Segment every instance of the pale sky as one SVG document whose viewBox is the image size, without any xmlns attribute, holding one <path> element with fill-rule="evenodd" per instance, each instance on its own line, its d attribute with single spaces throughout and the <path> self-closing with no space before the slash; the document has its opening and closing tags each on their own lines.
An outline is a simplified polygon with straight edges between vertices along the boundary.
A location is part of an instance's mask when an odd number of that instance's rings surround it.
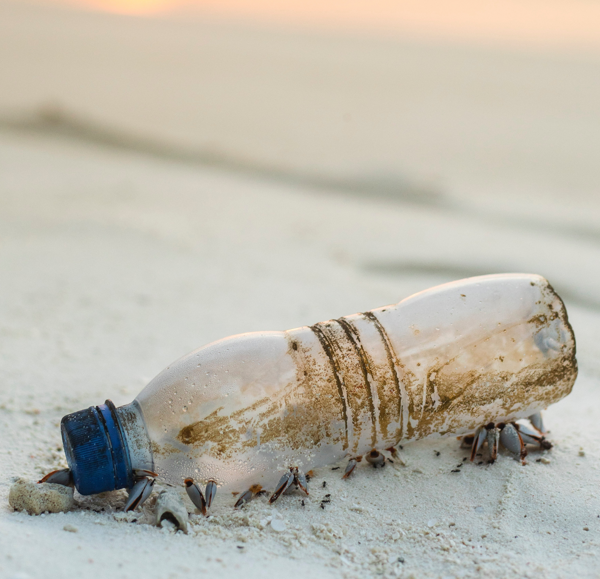
<svg viewBox="0 0 600 579">
<path fill-rule="evenodd" d="M 596 0 L 185 0 L 44 0 L 121 13 L 159 16 L 171 13 L 198 13 L 230 18 L 312 27 L 370 32 L 378 31 L 474 42 L 541 47 L 559 47 L 600 50 L 600 1 Z"/>
</svg>

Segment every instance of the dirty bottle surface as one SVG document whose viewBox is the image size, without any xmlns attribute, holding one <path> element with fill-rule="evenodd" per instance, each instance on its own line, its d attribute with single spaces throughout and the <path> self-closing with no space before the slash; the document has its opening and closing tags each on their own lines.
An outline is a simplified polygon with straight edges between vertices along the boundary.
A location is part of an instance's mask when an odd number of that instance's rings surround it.
<svg viewBox="0 0 600 579">
<path fill-rule="evenodd" d="M 187 476 L 204 483 L 211 479 L 227 491 L 241 491 L 256 483 L 271 490 L 284 471 L 293 465 L 305 471 L 379 448 L 426 437 L 469 432 L 482 424 L 528 417 L 569 394 L 576 378 L 575 339 L 562 301 L 543 277 L 527 274 L 480 276 L 446 284 L 413 295 L 398 304 L 282 332 L 257 332 L 225 338 L 194 351 L 174 362 L 153 379 L 131 404 L 116 408 L 110 402 L 63 417 L 62 429 L 65 451 L 77 488 L 83 495 L 132 486 L 134 469 L 154 470 L 163 481 L 180 486 Z"/>
</svg>

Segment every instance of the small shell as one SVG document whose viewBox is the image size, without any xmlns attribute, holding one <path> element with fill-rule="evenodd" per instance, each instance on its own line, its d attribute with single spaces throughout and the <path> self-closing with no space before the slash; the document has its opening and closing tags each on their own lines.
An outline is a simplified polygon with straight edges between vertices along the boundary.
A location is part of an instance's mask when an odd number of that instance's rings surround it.
<svg viewBox="0 0 600 579">
<path fill-rule="evenodd" d="M 356 467 L 357 463 L 356 459 L 353 458 L 349 460 L 348 465 L 347 465 L 343 476 L 342 479 L 347 479 L 352 473 Z"/>
<path fill-rule="evenodd" d="M 163 520 L 167 520 L 176 525 L 178 529 L 187 534 L 188 530 L 188 520 L 189 516 L 181 496 L 177 491 L 170 489 L 161 491 L 158 496 L 155 509 L 156 525 L 160 527 Z"/>
<path fill-rule="evenodd" d="M 44 476 L 37 484 L 45 483 L 58 484 L 65 486 L 74 486 L 74 483 L 72 474 L 71 469 L 67 468 L 65 469 L 57 470 L 50 473 Z"/>
<path fill-rule="evenodd" d="M 306 475 L 300 472 L 298 472 L 295 477 L 295 480 L 298 486 L 303 493 L 308 496 L 309 495 L 308 488 L 308 481 Z"/>
<path fill-rule="evenodd" d="M 277 500 L 292 484 L 294 480 L 294 473 L 290 470 L 285 473 L 280 479 L 274 492 L 270 498 L 269 503 L 271 504 Z"/>
<path fill-rule="evenodd" d="M 500 433 L 499 429 L 493 424 L 489 424 L 486 428 L 486 436 L 490 458 L 492 462 L 496 461 L 497 459 L 498 448 Z"/>
<path fill-rule="evenodd" d="M 254 496 L 252 490 L 250 490 L 250 489 L 241 494 L 234 506 L 235 509 L 240 508 L 245 504 L 252 500 L 253 496 Z"/>
<path fill-rule="evenodd" d="M 372 466 L 376 467 L 380 466 L 384 466 L 385 462 L 385 458 L 380 452 L 374 449 L 365 455 L 366 462 L 369 462 Z"/>
<path fill-rule="evenodd" d="M 129 497 L 127 502 L 124 508 L 125 512 L 134 510 L 145 502 L 152 492 L 154 483 L 154 479 L 148 477 L 144 477 L 135 483 L 135 485 L 128 491 Z"/>
<path fill-rule="evenodd" d="M 521 439 L 518 431 L 513 425 L 509 423 L 502 430 L 500 434 L 500 441 L 504 447 L 508 449 L 512 454 L 520 455 L 522 446 Z"/>
<path fill-rule="evenodd" d="M 539 413 L 534 414 L 529 417 L 529 419 L 534 428 L 540 432 L 542 434 L 546 433 L 541 413 L 537 412 Z"/>
<path fill-rule="evenodd" d="M 187 478 L 184 482 L 185 488 L 188 496 L 197 509 L 199 509 L 204 516 L 208 515 L 207 514 L 207 507 L 205 499 L 203 494 L 199 486 L 194 482 L 192 478 Z"/>
<path fill-rule="evenodd" d="M 217 483 L 213 480 L 209 480 L 206 486 L 205 492 L 206 494 L 206 508 L 210 508 L 214 499 L 216 495 L 217 489 Z"/>
</svg>

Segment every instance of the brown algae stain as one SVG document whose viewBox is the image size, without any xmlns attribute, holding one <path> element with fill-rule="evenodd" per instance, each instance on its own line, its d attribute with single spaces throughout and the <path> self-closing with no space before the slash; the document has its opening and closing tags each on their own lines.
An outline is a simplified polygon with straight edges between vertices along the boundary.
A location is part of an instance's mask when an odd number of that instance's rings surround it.
<svg viewBox="0 0 600 579">
<path fill-rule="evenodd" d="M 273 451 L 278 448 L 295 449 L 318 447 L 325 439 L 330 445 L 345 441 L 344 429 L 334 427 L 343 417 L 333 376 L 318 366 L 297 340 L 290 340 L 289 352 L 295 360 L 297 369 L 296 378 L 274 397 L 261 399 L 248 407 L 237 411 L 228 416 L 219 414 L 224 408 L 219 408 L 203 419 L 181 429 L 177 437 L 185 445 L 201 448 L 203 453 L 222 459 L 231 458 L 239 451 L 269 443 Z M 247 433 L 257 433 L 249 437 Z"/>
<path fill-rule="evenodd" d="M 180 442 L 220 459 L 231 458 L 241 451 L 268 443 L 271 449 L 313 450 L 321 445 L 338 444 L 352 452 L 367 440 L 375 447 L 377 443 L 394 444 L 403 439 L 418 439 L 441 431 L 450 432 L 479 425 L 465 423 L 465 417 L 473 416 L 480 420 L 484 406 L 507 418 L 532 404 L 544 407 L 566 396 L 571 390 L 577 375 L 575 339 L 563 303 L 549 285 L 539 285 L 544 298 L 535 315 L 512 326 L 499 328 L 486 337 L 453 351 L 453 356 L 445 357 L 440 353 L 440 362 L 423 370 L 424 382 L 407 369 L 395 351 L 383 325 L 371 311 L 361 316 L 373 325 L 380 340 L 377 344 L 365 344 L 356 324 L 343 318 L 300 329 L 293 337 L 288 334 L 288 352 L 296 366 L 296 376 L 276 396 L 261 399 L 248 407 L 228 415 L 220 415 L 224 408 L 219 408 L 203 419 L 181 429 L 177 437 Z M 561 352 L 542 353 L 535 345 L 532 337 L 537 331 L 558 323 L 563 336 Z M 376 363 L 371 355 L 374 347 L 386 364 Z M 389 425 L 396 420 L 401 426 L 396 432 L 389 432 Z M 484 421 L 495 421 L 499 416 L 485 415 Z M 374 405 L 373 392 L 377 392 L 378 408 Z M 375 440 L 376 425 L 382 440 Z M 153 452 L 169 452 L 161 447 Z"/>
</svg>

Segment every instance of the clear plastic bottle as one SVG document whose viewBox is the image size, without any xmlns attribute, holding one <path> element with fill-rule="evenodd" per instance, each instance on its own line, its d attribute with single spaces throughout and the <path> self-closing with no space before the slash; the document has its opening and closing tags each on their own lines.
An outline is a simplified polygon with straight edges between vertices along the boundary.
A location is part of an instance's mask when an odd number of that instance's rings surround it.
<svg viewBox="0 0 600 579">
<path fill-rule="evenodd" d="M 508 274 L 471 278 L 432 288 L 393 305 L 283 332 L 259 332 L 228 337 L 191 352 L 169 366 L 153 379 L 131 404 L 116 409 L 110 402 L 69 415 L 62 420 L 65 450 L 78 490 L 84 494 L 132 486 L 134 469 L 156 470 L 161 480 L 178 485 L 188 476 L 202 482 L 212 479 L 225 490 L 241 491 L 256 483 L 272 489 L 284 470 L 294 465 L 305 471 L 379 448 L 425 437 L 468 432 L 483 424 L 528 417 L 570 393 L 576 377 L 575 339 L 562 301 L 543 277 L 526 274 Z"/>
</svg>

